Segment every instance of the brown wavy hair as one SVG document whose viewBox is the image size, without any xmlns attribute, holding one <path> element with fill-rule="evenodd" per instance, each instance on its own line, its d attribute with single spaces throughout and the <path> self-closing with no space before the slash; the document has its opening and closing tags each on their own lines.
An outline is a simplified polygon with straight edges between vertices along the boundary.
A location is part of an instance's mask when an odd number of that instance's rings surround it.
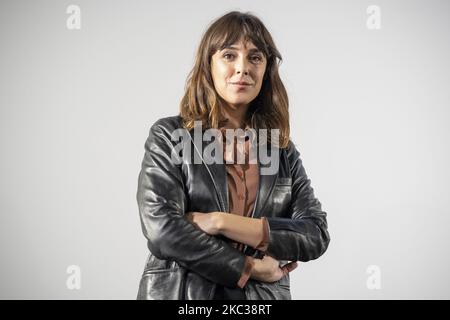
<svg viewBox="0 0 450 320">
<path fill-rule="evenodd" d="M 220 106 L 225 102 L 218 94 L 215 89 L 211 73 L 211 57 L 215 52 L 235 43 L 243 37 L 244 41 L 251 41 L 265 56 L 267 63 L 261 89 L 258 95 L 250 104 L 247 112 L 245 121 L 251 128 L 260 129 L 268 129 L 268 141 L 270 142 L 270 129 L 279 129 L 279 148 L 287 147 L 290 135 L 289 116 L 288 108 L 289 104 L 286 90 L 280 78 L 278 70 L 282 60 L 281 55 L 277 49 L 270 34 L 260 19 L 250 13 L 243 13 L 236 11 L 231 11 L 211 23 L 202 38 L 198 48 L 193 69 L 189 73 L 185 87 L 185 93 L 180 103 L 180 115 L 183 120 L 183 127 L 189 130 L 194 127 L 194 121 L 201 121 L 203 127 L 210 128 L 219 128 L 221 117 Z"/>
</svg>

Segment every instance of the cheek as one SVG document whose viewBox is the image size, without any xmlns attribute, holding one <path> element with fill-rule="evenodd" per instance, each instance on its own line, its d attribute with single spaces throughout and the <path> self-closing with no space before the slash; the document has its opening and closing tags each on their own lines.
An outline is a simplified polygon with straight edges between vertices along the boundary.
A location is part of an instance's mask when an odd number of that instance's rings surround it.
<svg viewBox="0 0 450 320">
<path fill-rule="evenodd" d="M 260 79 L 262 83 L 266 70 L 265 66 L 261 71 L 260 69 Z"/>
<path fill-rule="evenodd" d="M 222 80 L 229 74 L 230 70 L 230 69 L 226 64 L 222 63 L 218 62 L 220 63 L 216 63 L 214 67 L 215 69 L 216 76 Z"/>
<path fill-rule="evenodd" d="M 264 72 L 263 72 L 259 74 L 258 77 L 258 87 L 261 87 L 264 80 Z"/>
</svg>

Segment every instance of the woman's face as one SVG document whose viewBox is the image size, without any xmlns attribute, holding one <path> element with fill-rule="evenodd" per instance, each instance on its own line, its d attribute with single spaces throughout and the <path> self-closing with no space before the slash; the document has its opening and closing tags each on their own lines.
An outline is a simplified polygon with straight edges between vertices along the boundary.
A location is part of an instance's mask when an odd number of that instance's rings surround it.
<svg viewBox="0 0 450 320">
<path fill-rule="evenodd" d="M 231 108 L 247 108 L 250 102 L 256 98 L 260 91 L 262 84 L 267 62 L 263 53 L 251 42 L 244 43 L 242 39 L 240 41 L 222 50 L 217 50 L 213 55 L 211 59 L 211 72 L 215 88 L 218 94 L 228 103 Z"/>
</svg>

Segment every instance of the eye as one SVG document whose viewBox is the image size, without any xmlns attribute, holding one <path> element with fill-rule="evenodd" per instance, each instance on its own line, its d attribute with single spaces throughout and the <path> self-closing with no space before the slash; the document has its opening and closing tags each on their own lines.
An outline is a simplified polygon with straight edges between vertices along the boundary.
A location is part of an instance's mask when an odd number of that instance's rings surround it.
<svg viewBox="0 0 450 320">
<path fill-rule="evenodd" d="M 262 57 L 261 57 L 257 55 L 256 55 L 252 57 L 252 60 L 257 62 L 261 62 L 262 61 Z"/>
<path fill-rule="evenodd" d="M 226 53 L 222 56 L 227 60 L 229 60 L 228 56 L 229 57 L 233 57 L 234 55 L 230 53 Z"/>
</svg>

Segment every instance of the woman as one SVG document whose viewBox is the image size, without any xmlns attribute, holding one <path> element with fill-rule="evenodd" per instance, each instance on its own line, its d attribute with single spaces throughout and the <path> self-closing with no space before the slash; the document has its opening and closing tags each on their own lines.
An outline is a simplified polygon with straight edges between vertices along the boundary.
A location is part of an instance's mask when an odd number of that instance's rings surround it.
<svg viewBox="0 0 450 320">
<path fill-rule="evenodd" d="M 145 145 L 145 153 L 139 178 L 137 197 L 142 227 L 150 251 L 139 287 L 138 299 L 291 299 L 288 273 L 297 267 L 297 261 L 305 262 L 320 257 L 326 250 L 330 240 L 327 228 L 326 214 L 315 197 L 298 151 L 289 137 L 288 97 L 278 72 L 281 56 L 264 24 L 254 15 L 233 11 L 214 21 L 203 36 L 198 49 L 195 65 L 189 76 L 179 115 L 160 119 L 153 124 Z"/>
</svg>

